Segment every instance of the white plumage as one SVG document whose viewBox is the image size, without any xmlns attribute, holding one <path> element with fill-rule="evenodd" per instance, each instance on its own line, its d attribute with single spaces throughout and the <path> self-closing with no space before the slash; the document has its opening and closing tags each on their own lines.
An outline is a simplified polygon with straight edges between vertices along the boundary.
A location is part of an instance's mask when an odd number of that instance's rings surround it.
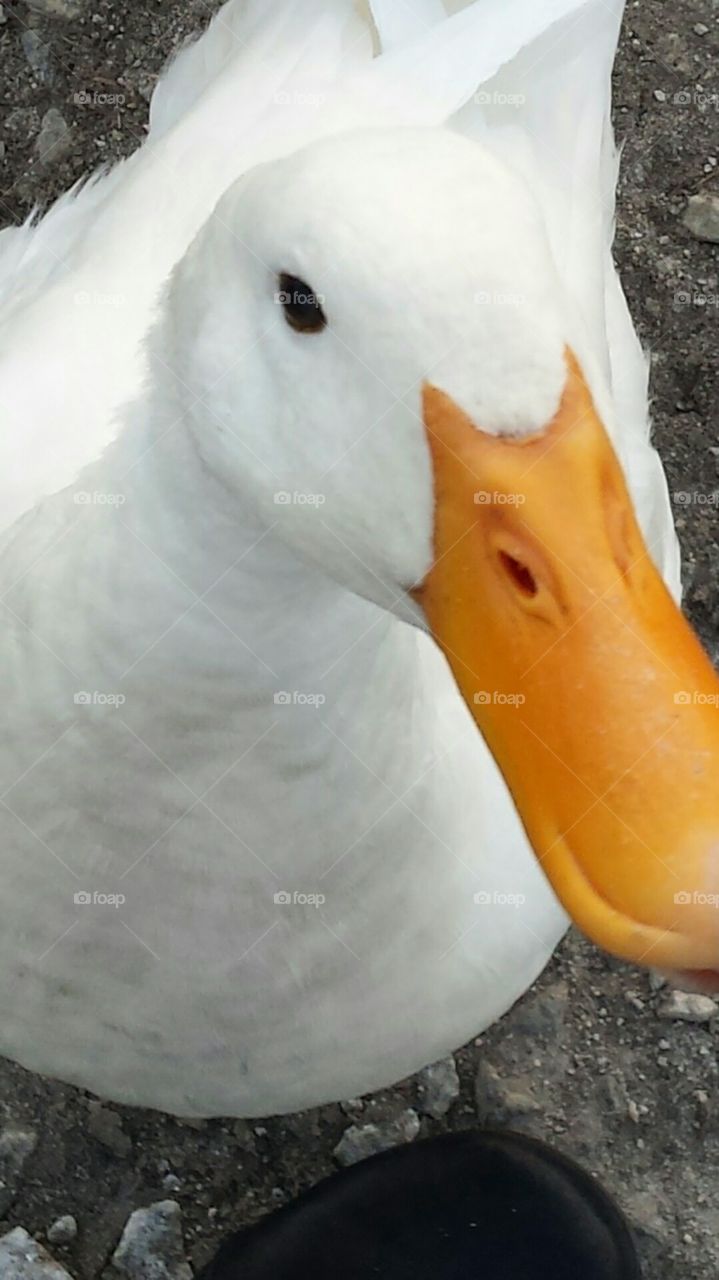
<svg viewBox="0 0 719 1280">
<path fill-rule="evenodd" d="M 542 969 L 566 922 L 537 866 L 506 790 L 432 642 L 407 624 L 402 588 L 420 579 L 430 557 L 431 491 L 416 411 L 421 377 L 428 369 L 496 427 L 539 427 L 558 398 L 557 363 L 565 340 L 578 352 L 625 467 L 647 539 L 672 589 L 678 590 L 677 550 L 661 465 L 649 442 L 645 364 L 610 257 L 616 164 L 609 125 L 609 78 L 622 6 L 583 0 L 483 0 L 447 17 L 440 0 L 372 0 L 373 18 L 346 0 L 229 0 L 201 39 L 180 53 L 154 93 L 149 141 L 128 161 L 65 197 L 41 222 L 0 235 L 0 498 L 6 735 L 0 755 L 2 1050 L 30 1066 L 122 1100 L 190 1114 L 258 1114 L 308 1105 L 383 1085 L 450 1050 L 501 1014 Z M 262 290 L 283 269 L 324 293 L 333 337 L 318 366 Z M 325 144 L 234 184 L 242 175 L 325 137 Z M 74 900 L 84 894 L 125 895 L 120 908 Z M 443 124 L 480 144 L 475 151 L 439 129 Z M 487 286 L 495 306 L 472 305 Z M 459 334 L 474 363 L 458 360 Z"/>
</svg>

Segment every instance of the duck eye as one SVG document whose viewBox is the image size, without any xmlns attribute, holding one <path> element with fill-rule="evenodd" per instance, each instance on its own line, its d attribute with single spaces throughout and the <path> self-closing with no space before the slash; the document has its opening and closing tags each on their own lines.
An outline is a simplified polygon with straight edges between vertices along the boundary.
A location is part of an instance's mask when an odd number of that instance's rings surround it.
<svg viewBox="0 0 719 1280">
<path fill-rule="evenodd" d="M 276 299 L 283 305 L 285 317 L 291 328 L 302 333 L 318 333 L 326 327 L 327 319 L 322 307 L 322 298 L 314 292 L 306 282 L 289 274 L 281 273 L 279 277 L 279 292 Z"/>
</svg>

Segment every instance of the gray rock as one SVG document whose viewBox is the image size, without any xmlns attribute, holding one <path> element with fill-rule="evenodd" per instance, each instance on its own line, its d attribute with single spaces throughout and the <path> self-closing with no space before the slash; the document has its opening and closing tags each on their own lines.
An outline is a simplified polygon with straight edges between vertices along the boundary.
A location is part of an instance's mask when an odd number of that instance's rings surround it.
<svg viewBox="0 0 719 1280">
<path fill-rule="evenodd" d="M 29 64 L 41 83 L 50 84 L 54 77 L 51 61 L 51 47 L 35 30 L 28 28 L 21 33 L 21 44 L 26 57 Z"/>
<path fill-rule="evenodd" d="M 353 1125 L 348 1128 L 334 1150 L 334 1156 L 340 1165 L 349 1166 L 378 1153 L 412 1141 L 418 1136 L 420 1123 L 416 1110 L 408 1108 L 395 1119 L 384 1123 L 369 1123 L 361 1126 Z"/>
<path fill-rule="evenodd" d="M 479 1067 L 475 1084 L 477 1112 L 481 1122 L 487 1124 L 502 1124 L 519 1123 L 526 1118 L 537 1114 L 541 1109 L 541 1104 L 532 1091 L 532 1082 L 530 1077 L 504 1077 L 487 1062 L 482 1062 Z"/>
<path fill-rule="evenodd" d="M 72 1280 L 70 1274 L 62 1267 L 20 1226 L 0 1238 L 0 1275 L 3 1280 Z"/>
<path fill-rule="evenodd" d="M 672 1218 L 671 1208 L 663 1198 L 661 1191 L 649 1190 L 625 1191 L 622 1198 L 622 1206 L 636 1230 L 643 1232 L 661 1241 L 668 1237 Z"/>
<path fill-rule="evenodd" d="M 563 1029 L 569 1009 L 569 993 L 566 981 L 562 979 L 550 983 L 544 990 L 533 990 L 517 1008 L 513 1021 L 514 1039 L 526 1042 L 523 1047 L 530 1058 L 535 1055 L 537 1042 L 541 1042 L 550 1045 L 554 1054 L 563 1042 Z"/>
<path fill-rule="evenodd" d="M 659 1005 L 657 1011 L 659 1017 L 666 1020 L 676 1020 L 694 1023 L 705 1023 L 713 1019 L 719 1012 L 719 1008 L 713 999 L 704 995 L 671 990 Z"/>
<path fill-rule="evenodd" d="M 618 1115 L 623 1115 L 627 1113 L 629 1101 L 624 1081 L 613 1075 L 602 1076 L 599 1086 L 600 1093 L 603 1094 L 612 1111 Z"/>
<path fill-rule="evenodd" d="M 443 1117 L 460 1095 L 460 1084 L 454 1057 L 450 1056 L 426 1067 L 418 1074 L 419 1097 L 419 1110 L 435 1119 Z"/>
<path fill-rule="evenodd" d="M 33 11 L 44 16 L 57 17 L 68 19 L 78 18 L 81 14 L 83 7 L 83 0 L 26 0 L 27 6 Z"/>
<path fill-rule="evenodd" d="M 49 1228 L 47 1232 L 48 1241 L 53 1244 L 64 1245 L 68 1244 L 76 1239 L 78 1232 L 78 1227 L 76 1219 L 71 1215 L 64 1215 L 56 1220 Z"/>
<path fill-rule="evenodd" d="M 53 163 L 57 163 L 67 155 L 72 145 L 72 136 L 69 126 L 60 112 L 57 108 L 51 107 L 42 118 L 41 128 L 36 143 L 36 151 L 41 164 L 46 165 Z"/>
<path fill-rule="evenodd" d="M 37 1139 L 34 1131 L 8 1127 L 0 1133 L 0 1217 L 5 1215 L 16 1197 L 25 1163 L 36 1147 Z"/>
<path fill-rule="evenodd" d="M 127 1156 L 132 1149 L 131 1139 L 125 1134 L 122 1128 L 121 1118 L 119 1114 L 104 1107 L 98 1102 L 94 1101 L 89 1103 L 89 1110 L 88 1133 L 115 1155 L 121 1158 Z"/>
<path fill-rule="evenodd" d="M 719 243 L 719 195 L 712 192 L 701 192 L 689 197 L 682 221 L 689 231 L 698 239 L 714 243 Z"/>
<path fill-rule="evenodd" d="M 112 1262 L 117 1272 L 130 1280 L 192 1280 L 192 1271 L 185 1257 L 180 1208 L 176 1201 L 166 1200 L 135 1211 L 129 1218 L 118 1246 L 113 1255 Z"/>
</svg>

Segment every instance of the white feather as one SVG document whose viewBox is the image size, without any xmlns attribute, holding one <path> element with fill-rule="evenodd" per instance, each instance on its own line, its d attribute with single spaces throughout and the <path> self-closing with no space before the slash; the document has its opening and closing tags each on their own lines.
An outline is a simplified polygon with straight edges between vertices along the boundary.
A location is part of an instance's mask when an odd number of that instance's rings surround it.
<svg viewBox="0 0 719 1280">
<path fill-rule="evenodd" d="M 405 43 L 416 35 L 428 31 L 446 18 L 446 11 L 441 0 L 371 0 L 372 13 L 377 26 L 383 50 L 388 51 L 394 47 Z"/>
</svg>

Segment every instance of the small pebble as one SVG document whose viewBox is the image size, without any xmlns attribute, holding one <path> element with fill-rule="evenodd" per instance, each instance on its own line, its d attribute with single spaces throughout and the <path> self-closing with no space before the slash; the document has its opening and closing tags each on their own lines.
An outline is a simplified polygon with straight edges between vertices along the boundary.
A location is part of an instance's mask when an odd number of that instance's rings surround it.
<svg viewBox="0 0 719 1280">
<path fill-rule="evenodd" d="M 54 78 L 50 58 L 50 45 L 34 29 L 25 29 L 21 35 L 21 44 L 27 60 L 29 64 L 41 83 L 50 84 Z"/>
<path fill-rule="evenodd" d="M 77 1222 L 74 1216 L 68 1214 L 57 1219 L 49 1228 L 47 1232 L 47 1239 L 51 1244 L 65 1245 L 70 1243 L 76 1239 L 78 1232 L 78 1227 Z"/>
<path fill-rule="evenodd" d="M 371 1123 L 359 1126 L 354 1124 L 346 1130 L 336 1147 L 333 1154 L 340 1165 L 349 1166 L 378 1153 L 412 1141 L 417 1137 L 420 1129 L 419 1115 L 412 1109 L 406 1109 L 396 1119 L 383 1123 Z"/>
<path fill-rule="evenodd" d="M 503 1075 L 487 1062 L 483 1061 L 479 1065 L 475 1085 L 475 1095 L 478 1116 L 482 1124 L 508 1126 L 519 1125 L 542 1110 L 542 1103 L 535 1092 L 538 1081 L 531 1082 L 526 1076 L 513 1078 Z"/>
<path fill-rule="evenodd" d="M 65 157 L 71 148 L 72 144 L 71 132 L 67 123 L 57 108 L 51 107 L 42 118 L 41 128 L 35 145 L 38 158 L 43 165 L 57 163 Z"/>
<path fill-rule="evenodd" d="M 450 1056 L 432 1064 L 420 1072 L 418 1076 L 419 1093 L 420 1097 L 419 1106 L 420 1111 L 438 1120 L 446 1115 L 453 1103 L 458 1099 L 460 1092 L 460 1084 L 454 1057 Z"/>
<path fill-rule="evenodd" d="M 166 1200 L 137 1210 L 131 1214 L 112 1258 L 113 1265 L 118 1273 L 129 1280 L 192 1280 L 192 1271 L 185 1257 L 180 1208 L 176 1201 Z"/>
<path fill-rule="evenodd" d="M 665 1020 L 676 1020 L 694 1023 L 705 1023 L 713 1019 L 719 1013 L 719 1008 L 713 999 L 705 995 L 675 991 L 671 991 L 661 1002 L 657 1010 L 658 1016 Z"/>
<path fill-rule="evenodd" d="M 695 238 L 712 243 L 719 243 L 719 194 L 711 192 L 701 192 L 689 197 L 682 220 L 683 224 Z"/>
</svg>

